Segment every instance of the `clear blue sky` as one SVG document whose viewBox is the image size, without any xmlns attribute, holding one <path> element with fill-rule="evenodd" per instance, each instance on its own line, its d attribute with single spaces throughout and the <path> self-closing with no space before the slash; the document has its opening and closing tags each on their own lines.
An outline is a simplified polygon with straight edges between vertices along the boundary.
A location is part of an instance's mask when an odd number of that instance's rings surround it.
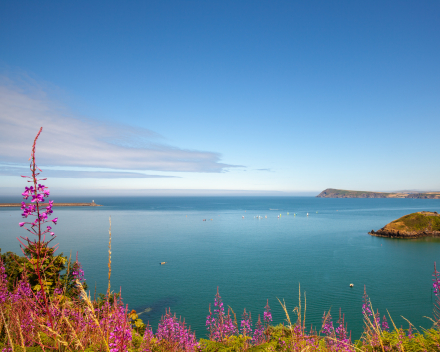
<svg viewBox="0 0 440 352">
<path fill-rule="evenodd" d="M 70 1 L 1 1 L 0 6 L 0 178 L 4 191 L 24 185 L 18 175 L 24 173 L 33 137 L 41 125 L 45 128 L 36 152 L 51 189 L 119 189 L 228 190 L 258 192 L 316 193 L 327 187 L 379 191 L 412 189 L 440 190 L 439 136 L 440 126 L 440 1 L 223 1 Z"/>
</svg>

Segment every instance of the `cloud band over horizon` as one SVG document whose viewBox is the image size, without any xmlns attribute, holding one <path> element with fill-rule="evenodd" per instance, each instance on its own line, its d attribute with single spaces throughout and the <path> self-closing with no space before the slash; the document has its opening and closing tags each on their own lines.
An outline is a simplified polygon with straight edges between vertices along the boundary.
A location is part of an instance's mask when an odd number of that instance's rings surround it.
<svg viewBox="0 0 440 352">
<path fill-rule="evenodd" d="M 72 116 L 45 97 L 45 93 L 38 90 L 31 95 L 15 87 L 3 85 L 0 90 L 0 163 L 23 163 L 29 158 L 31 145 L 40 126 L 44 128 L 38 142 L 37 161 L 39 165 L 108 168 L 119 170 L 132 170 L 126 173 L 117 171 L 97 173 L 84 170 L 80 172 L 72 172 L 70 177 L 167 177 L 162 175 L 149 175 L 133 172 L 133 170 L 147 171 L 212 173 L 221 173 L 230 168 L 242 166 L 222 163 L 220 153 L 183 149 L 160 143 L 162 137 L 150 130 L 103 122 Z M 58 171 L 59 176 L 64 174 L 68 171 Z M 3 173 L 8 172 L 3 166 Z"/>
</svg>

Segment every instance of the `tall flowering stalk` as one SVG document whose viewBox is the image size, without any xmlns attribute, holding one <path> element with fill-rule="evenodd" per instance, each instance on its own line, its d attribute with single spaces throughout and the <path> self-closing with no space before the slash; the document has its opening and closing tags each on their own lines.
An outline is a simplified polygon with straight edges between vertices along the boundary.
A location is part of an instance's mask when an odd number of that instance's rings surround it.
<svg viewBox="0 0 440 352">
<path fill-rule="evenodd" d="M 351 344 L 351 339 L 348 333 L 347 334 L 347 329 L 345 323 L 345 314 L 341 314 L 341 308 L 339 314 L 338 326 L 335 331 L 335 333 L 337 340 L 337 350 L 342 351 L 352 351 Z"/>
<path fill-rule="evenodd" d="M 333 324 L 332 317 L 329 310 L 328 314 L 327 312 L 327 315 L 325 311 L 322 320 L 322 325 L 321 330 L 322 334 L 323 334 L 328 337 L 335 338 L 335 330 Z M 328 340 L 331 341 L 333 340 Z"/>
<path fill-rule="evenodd" d="M 50 195 L 48 187 L 37 182 L 44 180 L 38 178 L 42 169 L 37 168 L 35 155 L 36 143 L 41 133 L 43 128 L 41 127 L 34 140 L 30 161 L 30 166 L 31 176 L 21 176 L 29 179 L 30 187 L 25 187 L 25 191 L 22 193 L 23 199 L 27 200 L 31 197 L 31 204 L 26 204 L 23 200 L 21 208 L 23 210 L 22 217 L 26 219 L 33 217 L 33 221 L 20 222 L 19 226 L 24 228 L 34 236 L 34 238 L 20 236 L 19 241 L 23 252 L 38 278 L 39 287 L 37 287 L 41 293 L 50 324 L 53 328 L 52 316 L 49 309 L 47 296 L 48 284 L 43 278 L 45 269 L 43 265 L 47 260 L 51 266 L 50 257 L 57 250 L 57 245 L 50 247 L 49 244 L 55 237 L 50 225 L 57 223 L 58 218 L 48 219 L 52 214 L 53 201 L 49 200 L 45 209 L 43 203 L 44 199 Z M 52 237 L 46 241 L 46 234 L 48 234 Z"/>
<path fill-rule="evenodd" d="M 264 342 L 265 342 L 265 328 L 261 321 L 260 316 L 259 314 L 258 319 L 258 320 L 255 326 L 254 335 L 253 333 L 252 344 L 254 345 L 258 345 Z"/>
<path fill-rule="evenodd" d="M 240 326 L 241 326 L 241 330 L 243 337 L 251 336 L 252 334 L 252 323 L 251 314 L 247 312 L 246 313 L 246 309 L 244 309 Z"/>
<path fill-rule="evenodd" d="M 272 322 L 272 317 L 271 310 L 267 299 L 267 303 L 265 307 L 264 315 L 263 319 L 264 321 L 265 332 L 267 336 L 269 332 L 268 331 L 270 326 Z"/>
<path fill-rule="evenodd" d="M 362 313 L 368 317 L 373 316 L 373 313 L 371 307 L 371 303 L 369 300 L 369 298 L 366 292 L 366 287 L 364 284 L 363 306 L 362 304 Z"/>
<path fill-rule="evenodd" d="M 434 305 L 434 314 L 435 324 L 439 329 L 440 321 L 440 299 L 439 295 L 440 289 L 440 274 L 437 270 L 436 268 L 436 264 L 434 261 L 434 272 L 432 276 L 433 276 L 433 291 L 436 297 L 436 299 Z"/>
<path fill-rule="evenodd" d="M 209 313 L 206 319 L 206 325 L 209 335 L 210 340 L 217 341 L 223 341 L 229 337 L 237 333 L 237 328 L 233 320 L 230 315 L 230 311 L 228 308 L 228 315 L 225 314 L 224 305 L 220 296 L 217 287 L 217 292 L 215 296 L 214 303 L 214 312 L 211 311 L 211 304 L 209 307 Z"/>
</svg>

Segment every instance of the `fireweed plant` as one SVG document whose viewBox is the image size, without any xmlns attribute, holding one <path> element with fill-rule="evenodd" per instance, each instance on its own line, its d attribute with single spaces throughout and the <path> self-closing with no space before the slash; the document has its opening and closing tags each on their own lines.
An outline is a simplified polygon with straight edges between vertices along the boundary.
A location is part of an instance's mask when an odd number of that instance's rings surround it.
<svg viewBox="0 0 440 352">
<path fill-rule="evenodd" d="M 49 200 L 47 206 L 43 210 L 43 200 L 50 195 L 49 188 L 37 182 L 45 180 L 37 178 L 42 170 L 37 167 L 35 156 L 36 143 L 42 131 L 42 126 L 34 139 L 30 160 L 30 166 L 31 176 L 21 176 L 29 179 L 30 187 L 25 187 L 25 191 L 22 193 L 23 199 L 27 200 L 31 197 L 31 204 L 27 205 L 24 201 L 21 203 L 22 217 L 28 219 L 30 216 L 33 221 L 20 222 L 19 226 L 25 228 L 34 238 L 20 236 L 19 240 L 23 253 L 33 267 L 34 271 L 38 278 L 39 287 L 37 287 L 43 299 L 48 318 L 53 328 L 53 321 L 51 313 L 49 309 L 47 297 L 48 283 L 44 276 L 45 269 L 42 264 L 50 259 L 50 255 L 56 251 L 58 244 L 50 248 L 50 243 L 55 238 L 50 225 L 46 225 L 47 223 L 56 225 L 58 218 L 49 219 L 53 212 L 52 207 L 54 202 Z M 46 234 L 50 234 L 51 238 L 46 241 Z"/>
<path fill-rule="evenodd" d="M 395 351 L 404 352 L 427 351 L 440 351 L 440 275 L 434 264 L 433 289 L 436 299 L 432 329 L 420 332 L 409 322 L 409 329 L 397 328 L 388 312 L 391 329 L 385 316 L 381 319 L 378 311 L 374 310 L 365 288 L 361 308 L 364 318 L 364 331 L 360 339 L 353 343 L 343 315 L 339 310 L 339 319 L 334 323 L 330 312 L 324 313 L 320 329 L 306 327 L 306 305 L 302 306 L 300 290 L 299 305 L 293 311 L 298 317 L 292 321 L 285 303 L 280 301 L 286 316 L 286 322 L 272 327 L 272 315 L 268 300 L 263 313 L 253 326 L 250 312 L 244 310 L 239 324 L 233 310 L 229 306 L 226 314 L 223 302 L 217 288 L 213 308 L 209 307 L 209 313 L 206 319 L 207 339 L 198 339 L 184 321 L 167 309 L 162 317 L 155 334 L 149 323 L 145 325 L 134 310 L 129 312 L 119 293 L 99 294 L 99 300 L 92 299 L 85 289 L 84 274 L 77 256 L 76 261 L 61 261 L 60 256 L 53 256 L 58 245 L 50 245 L 55 237 L 52 228 L 59 220 L 53 217 L 53 201 L 43 203 L 50 193 L 48 187 L 40 183 L 44 179 L 38 178 L 41 171 L 36 165 L 35 156 L 36 142 L 43 129 L 40 129 L 33 143 L 30 161 L 31 176 L 27 177 L 29 183 L 22 195 L 30 203 L 22 202 L 22 214 L 25 220 L 18 225 L 30 232 L 30 238 L 23 236 L 19 238 L 24 257 L 20 257 L 10 252 L 0 255 L 0 348 L 2 352 L 31 351 L 35 352 L 62 351 L 148 352 L 207 351 L 342 351 L 346 352 L 363 351 Z M 63 275 L 61 269 L 66 271 Z"/>
</svg>

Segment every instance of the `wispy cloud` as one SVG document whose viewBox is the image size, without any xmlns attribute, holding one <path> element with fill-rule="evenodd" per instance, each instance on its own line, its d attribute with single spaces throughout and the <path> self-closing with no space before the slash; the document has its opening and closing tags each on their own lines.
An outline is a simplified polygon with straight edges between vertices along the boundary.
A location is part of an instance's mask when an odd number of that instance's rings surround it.
<svg viewBox="0 0 440 352">
<path fill-rule="evenodd" d="M 271 169 L 269 168 L 262 168 L 260 169 L 254 169 L 257 171 L 266 171 L 271 172 Z"/>
<path fill-rule="evenodd" d="M 137 172 L 123 171 L 125 172 L 111 170 L 107 171 L 99 170 L 83 170 L 61 169 L 43 167 L 44 171 L 41 177 L 72 178 L 180 178 L 177 176 L 146 174 L 141 172 Z M 29 167 L 23 167 L 4 164 L 0 164 L 0 176 L 13 176 L 28 175 L 30 174 Z"/>
<path fill-rule="evenodd" d="M 161 143 L 161 136 L 150 130 L 100 122 L 75 116 L 62 109 L 54 102 L 47 99 L 43 91 L 31 92 L 22 90 L 4 84 L 0 89 L 0 162 L 21 163 L 29 158 L 32 141 L 41 125 L 44 129 L 38 144 L 38 161 L 39 165 L 92 167 L 126 170 L 192 172 L 203 172 L 216 173 L 225 171 L 229 168 L 236 166 L 221 163 L 219 153 L 181 149 Z M 107 177 L 114 177 L 117 173 L 107 173 Z M 139 177 L 162 177 L 151 175 L 143 175 Z M 91 177 L 77 173 L 78 177 Z"/>
</svg>

